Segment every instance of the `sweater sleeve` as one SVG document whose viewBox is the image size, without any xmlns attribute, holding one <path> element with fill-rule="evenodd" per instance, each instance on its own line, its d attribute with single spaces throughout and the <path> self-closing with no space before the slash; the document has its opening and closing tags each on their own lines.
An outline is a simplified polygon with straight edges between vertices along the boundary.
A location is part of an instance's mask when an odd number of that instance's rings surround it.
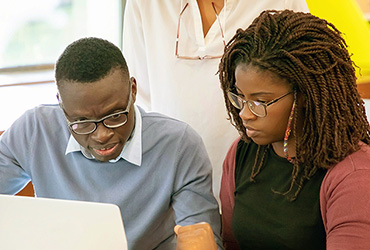
<svg viewBox="0 0 370 250">
<path fill-rule="evenodd" d="M 177 168 L 176 180 L 174 186 L 174 192 L 172 196 L 172 205 L 176 215 L 176 224 L 183 226 L 195 224 L 201 222 L 205 222 L 209 223 L 214 233 L 214 237 L 219 249 L 223 249 L 222 245 L 222 241 L 220 233 L 221 229 L 221 223 L 218 204 L 212 192 L 212 169 L 207 152 L 200 136 L 188 125 L 186 131 L 181 138 L 180 147 L 176 149 L 178 153 L 179 157 L 176 164 Z"/>
<path fill-rule="evenodd" d="M 369 249 L 370 243 L 370 151 L 369 147 L 365 145 L 357 152 L 351 155 L 341 162 L 328 172 L 322 183 L 320 194 L 321 208 L 322 216 L 327 236 L 327 250 L 350 249 Z"/>
<path fill-rule="evenodd" d="M 34 140 L 35 136 L 35 130 L 34 132 L 35 123 L 33 118 L 35 108 L 26 112 L 20 117 L 4 132 L 0 138 L 0 194 L 9 194 L 14 195 L 24 188 L 31 180 L 27 166 L 33 156 L 32 151 L 36 144 Z"/>
<path fill-rule="evenodd" d="M 233 234 L 232 229 L 232 218 L 234 206 L 235 177 L 235 159 L 237 146 L 240 139 L 239 137 L 238 139 L 234 141 L 229 150 L 224 161 L 223 166 L 223 172 L 221 182 L 220 196 L 222 213 L 222 233 L 223 243 L 226 250 L 235 250 L 239 249 L 237 242 Z"/>
</svg>

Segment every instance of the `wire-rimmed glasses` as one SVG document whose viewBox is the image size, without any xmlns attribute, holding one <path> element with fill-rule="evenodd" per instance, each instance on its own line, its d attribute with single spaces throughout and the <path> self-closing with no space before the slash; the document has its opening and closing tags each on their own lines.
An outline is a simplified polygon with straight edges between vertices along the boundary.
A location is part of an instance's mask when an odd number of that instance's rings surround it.
<svg viewBox="0 0 370 250">
<path fill-rule="evenodd" d="M 265 117 L 267 114 L 267 110 L 266 108 L 272 104 L 275 103 L 291 93 L 293 93 L 292 91 L 272 100 L 272 101 L 266 103 L 257 101 L 249 100 L 245 100 L 241 98 L 241 97 L 230 91 L 228 91 L 227 95 L 229 100 L 234 107 L 240 110 L 242 110 L 243 109 L 245 104 L 247 104 L 248 109 L 255 115 L 259 117 Z"/>
<path fill-rule="evenodd" d="M 178 21 L 177 34 L 176 41 L 176 45 L 175 56 L 180 59 L 195 60 L 211 59 L 220 58 L 222 57 L 222 53 L 221 55 L 212 56 L 210 55 L 198 56 L 185 56 L 179 55 L 179 41 L 180 27 L 180 23 L 182 15 L 186 8 L 188 7 L 189 3 L 186 3 L 179 15 Z M 224 34 L 219 16 L 217 13 L 214 2 L 212 2 L 212 6 L 214 10 L 220 28 L 222 40 L 223 41 L 224 47 L 226 47 L 226 43 L 225 39 Z"/>
<path fill-rule="evenodd" d="M 122 126 L 127 123 L 128 117 L 128 113 L 129 113 L 132 100 L 132 94 L 131 96 L 132 88 L 130 84 L 130 89 L 129 98 L 127 106 L 127 108 L 123 111 L 116 112 L 112 114 L 106 116 L 98 120 L 84 120 L 72 122 L 67 121 L 69 126 L 70 130 L 79 135 L 85 135 L 93 133 L 97 128 L 97 123 L 102 123 L 105 127 L 113 129 Z"/>
</svg>

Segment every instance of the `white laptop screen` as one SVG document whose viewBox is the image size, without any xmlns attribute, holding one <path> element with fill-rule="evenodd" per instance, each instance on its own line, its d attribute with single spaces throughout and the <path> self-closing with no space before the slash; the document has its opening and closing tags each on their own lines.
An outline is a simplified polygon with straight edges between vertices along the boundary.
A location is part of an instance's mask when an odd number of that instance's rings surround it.
<svg viewBox="0 0 370 250">
<path fill-rule="evenodd" d="M 119 207 L 112 204 L 64 200 L 4 195 L 0 195 L 0 249 L 5 250 L 9 249 L 56 250 L 95 250 L 99 249 L 122 250 L 127 250 L 127 242 L 123 224 Z"/>
</svg>

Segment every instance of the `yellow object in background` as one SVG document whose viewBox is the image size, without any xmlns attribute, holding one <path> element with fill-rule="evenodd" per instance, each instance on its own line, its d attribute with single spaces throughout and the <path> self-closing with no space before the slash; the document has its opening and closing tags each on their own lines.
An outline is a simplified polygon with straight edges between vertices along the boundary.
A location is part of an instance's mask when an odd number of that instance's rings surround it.
<svg viewBox="0 0 370 250">
<path fill-rule="evenodd" d="M 306 0 L 308 6 L 311 14 L 324 19 L 334 24 L 338 30 L 339 30 L 343 33 L 343 37 L 347 43 L 349 52 L 353 55 L 351 58 L 360 69 L 356 68 L 356 74 L 358 78 L 357 82 L 358 84 L 365 83 L 370 83 L 370 24 L 365 18 L 358 4 L 355 0 Z"/>
</svg>

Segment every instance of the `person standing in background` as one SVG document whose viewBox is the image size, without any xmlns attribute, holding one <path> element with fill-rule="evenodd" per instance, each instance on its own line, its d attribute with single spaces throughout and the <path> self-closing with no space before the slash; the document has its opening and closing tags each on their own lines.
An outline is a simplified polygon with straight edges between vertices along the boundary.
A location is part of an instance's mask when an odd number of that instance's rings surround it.
<svg viewBox="0 0 370 250">
<path fill-rule="evenodd" d="M 309 12 L 305 0 L 268 0 L 264 1 L 240 0 L 154 0 L 147 1 L 138 0 L 127 0 L 125 10 L 124 20 L 123 51 L 131 73 L 139 81 L 137 103 L 146 109 L 152 111 L 160 112 L 189 123 L 201 136 L 206 146 L 213 168 L 213 192 L 218 197 L 223 162 L 229 145 L 237 138 L 238 134 L 228 121 L 222 93 L 217 75 L 218 67 L 225 45 L 232 37 L 238 28 L 246 27 L 265 9 L 290 9 L 298 11 Z"/>
</svg>

